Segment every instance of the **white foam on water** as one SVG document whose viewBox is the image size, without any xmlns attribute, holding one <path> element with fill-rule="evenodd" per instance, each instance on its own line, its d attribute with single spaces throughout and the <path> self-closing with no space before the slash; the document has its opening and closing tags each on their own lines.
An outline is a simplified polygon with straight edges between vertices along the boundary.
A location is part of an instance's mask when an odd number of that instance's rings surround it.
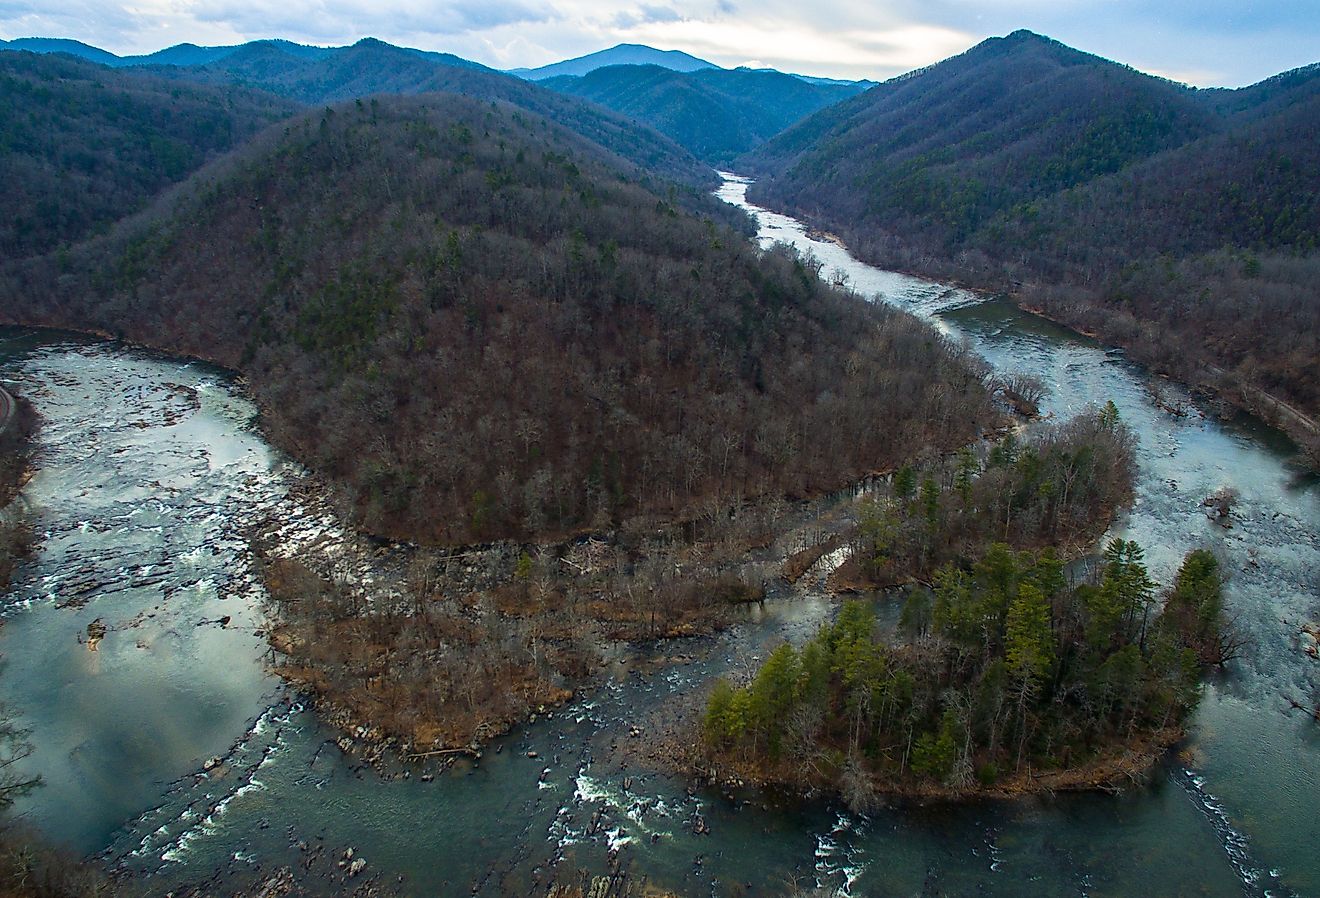
<svg viewBox="0 0 1320 898">
<path fill-rule="evenodd" d="M 627 834 L 623 828 L 620 826 L 606 831 L 607 844 L 611 852 L 616 852 L 626 845 L 635 841 L 632 836 Z"/>
<path fill-rule="evenodd" d="M 868 826 L 865 818 L 856 818 L 840 811 L 830 832 L 816 834 L 815 859 L 816 889 L 833 889 L 832 895 L 848 897 L 854 894 L 853 890 L 868 867 L 864 850 L 859 846 Z"/>
<path fill-rule="evenodd" d="M 1232 867 L 1239 877 L 1247 895 L 1272 896 L 1295 898 L 1295 894 L 1282 883 L 1279 871 L 1263 869 L 1252 853 L 1249 838 L 1233 824 L 1223 803 L 1208 790 L 1206 776 L 1190 769 L 1184 769 L 1172 774 L 1198 809 L 1207 817 L 1216 833 Z"/>
</svg>

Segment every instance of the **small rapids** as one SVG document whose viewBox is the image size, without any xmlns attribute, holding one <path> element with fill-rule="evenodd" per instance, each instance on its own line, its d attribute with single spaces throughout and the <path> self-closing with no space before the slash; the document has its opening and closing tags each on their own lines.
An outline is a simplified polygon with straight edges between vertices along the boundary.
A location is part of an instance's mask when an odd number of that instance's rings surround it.
<svg viewBox="0 0 1320 898">
<path fill-rule="evenodd" d="M 399 764 L 379 770 L 338 749 L 335 733 L 267 673 L 261 584 L 248 541 L 255 528 L 272 535 L 276 553 L 320 553 L 346 576 L 369 579 L 384 561 L 359 544 L 305 473 L 260 438 L 253 405 L 223 371 L 108 343 L 9 331 L 0 345 L 0 377 L 31 398 L 44 419 L 36 475 L 18 500 L 40 536 L 39 550 L 2 604 L 0 697 L 33 733 L 32 767 L 48 779 L 21 810 L 54 838 L 121 870 L 150 876 L 154 892 L 284 867 L 307 872 L 329 894 L 350 889 L 335 861 L 351 849 L 366 864 L 360 880 L 404 894 L 541 894 L 557 874 L 601 873 L 617 862 L 649 885 L 684 895 L 781 894 L 796 888 L 840 895 L 1320 895 L 1313 845 L 1320 844 L 1320 733 L 1286 703 L 1319 688 L 1320 665 L 1304 653 L 1299 628 L 1320 616 L 1320 486 L 1289 466 L 1287 441 L 1249 419 L 1218 420 L 1112 351 L 997 300 L 862 265 L 834 240 L 813 238 L 798 221 L 748 205 L 745 180 L 729 177 L 720 195 L 757 214 L 763 244 L 784 240 L 816 254 L 824 271 L 865 296 L 909 310 L 971 346 L 999 370 L 1034 373 L 1051 387 L 1044 412 L 1062 418 L 1111 397 L 1142 440 L 1136 505 L 1113 531 L 1144 545 L 1153 576 L 1166 581 L 1188 549 L 1209 545 L 1232 574 L 1225 599 L 1248 640 L 1243 657 L 1207 689 L 1189 740 L 1169 768 L 1120 795 L 1042 796 L 1011 803 L 877 808 L 857 816 L 821 795 L 810 802 L 687 780 L 654 761 L 690 735 L 685 722 L 713 677 L 746 677 L 780 640 L 802 644 L 834 611 L 822 583 L 844 556 L 827 552 L 792 586 L 781 584 L 720 635 L 617 651 L 574 699 L 444 770 Z M 1228 528 L 1206 519 L 1200 502 L 1224 486 L 1240 495 Z M 108 630 L 94 653 L 87 646 L 87 625 L 99 620 Z M 813 541 L 795 532 L 784 544 L 807 549 Z M 1158 400 L 1193 412 L 1172 416 Z"/>
</svg>

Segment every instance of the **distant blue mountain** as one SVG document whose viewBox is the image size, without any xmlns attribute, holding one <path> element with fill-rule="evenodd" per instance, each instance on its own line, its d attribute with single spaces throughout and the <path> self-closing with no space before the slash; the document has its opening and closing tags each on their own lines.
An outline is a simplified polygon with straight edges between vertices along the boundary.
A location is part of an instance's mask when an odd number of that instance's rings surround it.
<svg viewBox="0 0 1320 898">
<path fill-rule="evenodd" d="M 663 51 L 645 45 L 621 44 L 614 47 L 583 56 L 536 68 L 525 68 L 510 70 L 510 74 L 537 81 L 559 76 L 582 76 L 604 67 L 624 65 L 653 65 L 679 72 L 690 72 L 721 67 L 681 51 Z"/>
<path fill-rule="evenodd" d="M 291 57 L 306 60 L 321 60 L 349 47 L 325 47 L 306 45 L 278 39 L 252 41 L 242 44 L 222 46 L 199 46 L 187 42 L 143 55 L 121 56 L 75 40 L 55 38 L 21 38 L 11 41 L 0 41 L 0 49 L 21 50 L 38 53 L 63 53 L 112 67 L 147 66 L 199 67 L 214 64 L 240 53 L 247 54 L 259 51 L 274 50 Z M 410 54 L 441 64 L 489 71 L 486 66 L 451 54 L 407 48 L 398 48 Z M 368 37 L 355 46 L 373 43 L 391 47 Z"/>
<path fill-rule="evenodd" d="M 864 79 L 860 80 L 838 79 L 818 76 L 812 76 L 795 73 L 783 73 L 813 85 L 830 86 L 857 86 L 863 89 L 874 86 L 880 82 L 877 82 Z M 780 74 L 779 70 L 767 67 L 759 68 L 753 68 L 742 66 L 735 71 L 744 71 Z"/>
<path fill-rule="evenodd" d="M 0 42 L 0 49 L 5 49 L 38 53 L 62 53 L 105 65 L 119 65 L 119 58 L 114 54 L 78 41 L 69 39 L 29 37 Z"/>
<path fill-rule="evenodd" d="M 319 59 L 332 52 L 333 48 L 303 45 L 284 40 L 265 40 L 227 46 L 200 46 L 189 43 L 180 44 L 146 55 L 119 57 L 113 65 L 152 65 L 195 66 L 206 65 L 228 57 L 242 49 L 256 45 L 273 47 L 298 58 Z"/>
<path fill-rule="evenodd" d="M 538 82 L 554 90 L 590 100 L 652 126 L 713 166 L 727 166 L 735 158 L 777 134 L 811 113 L 853 96 L 869 87 L 864 82 L 818 83 L 772 70 L 706 68 L 685 73 L 653 65 L 619 65 L 599 68 L 581 77 L 562 75 Z"/>
</svg>

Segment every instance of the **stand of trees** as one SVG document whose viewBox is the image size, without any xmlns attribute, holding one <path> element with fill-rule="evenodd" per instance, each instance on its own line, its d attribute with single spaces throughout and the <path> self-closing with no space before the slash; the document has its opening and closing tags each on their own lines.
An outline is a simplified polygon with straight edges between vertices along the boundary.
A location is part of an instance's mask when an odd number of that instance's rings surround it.
<svg viewBox="0 0 1320 898">
<path fill-rule="evenodd" d="M 326 578 L 297 562 L 278 560 L 267 565 L 266 582 L 274 603 L 272 644 L 285 653 L 277 669 L 282 676 L 329 702 L 332 708 L 348 714 L 348 729 L 364 724 L 421 751 L 442 747 L 460 748 L 502 731 L 540 705 L 556 705 L 571 693 L 562 687 L 567 673 L 579 678 L 585 671 L 589 653 L 575 640 L 542 639 L 534 646 L 529 623 L 432 594 L 424 577 L 410 584 L 402 597 L 369 596 L 360 585 Z"/>
<path fill-rule="evenodd" d="M 1116 539 L 1106 547 L 1100 565 L 1076 582 L 1070 582 L 1054 551 L 1020 552 L 995 544 L 969 566 L 947 565 L 937 573 L 934 590 L 911 593 L 902 616 L 903 642 L 878 628 L 868 604 L 852 601 L 800 651 L 786 644 L 775 649 L 749 684 L 741 689 L 721 681 L 711 694 L 704 723 L 704 736 L 715 758 L 761 772 L 762 778 L 831 783 L 853 804 L 865 807 L 877 789 L 934 786 L 959 792 L 999 786 L 1030 788 L 1021 776 L 1034 770 L 1078 769 L 1136 743 L 1169 744 L 1198 698 L 1201 669 L 1224 660 L 1224 633 L 1220 575 L 1215 557 L 1205 549 L 1189 552 L 1161 609 L 1139 545 Z"/>
<path fill-rule="evenodd" d="M 911 580 L 928 581 L 934 571 L 949 563 L 961 564 L 984 553 L 986 545 L 1000 541 L 1016 549 L 1036 549 L 1053 545 L 1067 549 L 1096 539 L 1118 509 L 1131 502 L 1135 472 L 1135 438 L 1111 402 L 1101 409 L 1088 411 L 1065 423 L 1043 427 L 1025 444 L 1010 433 L 991 447 L 983 459 L 969 446 L 938 463 L 919 468 L 907 463 L 862 501 L 857 528 L 851 537 L 851 559 L 836 573 L 835 584 L 890 585 Z"/>
<path fill-rule="evenodd" d="M 571 689 L 598 668 L 603 646 L 622 640 L 646 640 L 704 633 L 722 624 L 731 605 L 760 599 L 764 590 L 756 565 L 745 563 L 746 548 L 768 522 L 748 510 L 735 521 L 703 521 L 704 536 L 692 543 L 678 533 L 684 526 L 618 543 L 593 538 L 534 548 L 506 544 L 456 551 L 419 549 L 398 566 L 377 565 L 371 584 L 342 571 L 325 571 L 325 557 L 309 562 L 271 557 L 272 546 L 258 546 L 270 599 L 271 639 L 278 673 L 324 700 L 332 723 L 352 732 L 362 725 L 399 742 L 407 751 L 460 751 L 502 732 L 542 706 L 558 704 L 571 695 Z"/>
<path fill-rule="evenodd" d="M 63 56 L 0 51 L 0 182 L 5 185 L 6 214 L 0 220 L 0 259 L 10 260 L 51 251 L 107 229 L 113 222 L 142 209 L 155 194 L 299 108 L 297 103 L 257 91 L 225 85 L 211 87 L 181 83 L 141 72 L 123 72 Z"/>
<path fill-rule="evenodd" d="M 0 291 L 0 307 L 10 320 L 97 329 L 220 362 L 247 374 L 272 438 L 345 489 L 368 530 L 415 540 L 452 542 L 572 533 L 638 518 L 697 518 L 711 503 L 729 508 L 762 494 L 806 495 L 893 464 L 919 447 L 963 444 L 994 418 L 978 366 L 917 319 L 857 300 L 820 282 L 817 263 L 782 249 L 762 253 L 743 238 L 741 217 L 715 199 L 647 188 L 620 171 L 613 156 L 561 128 L 505 105 L 434 95 L 355 102 L 305 115 L 201 172 L 146 214 L 66 255 L 12 268 Z"/>
</svg>

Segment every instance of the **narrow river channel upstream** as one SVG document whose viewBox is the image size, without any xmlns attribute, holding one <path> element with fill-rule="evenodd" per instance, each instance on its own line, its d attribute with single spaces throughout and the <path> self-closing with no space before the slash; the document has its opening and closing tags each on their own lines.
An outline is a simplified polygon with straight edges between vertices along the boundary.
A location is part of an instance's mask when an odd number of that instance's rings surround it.
<svg viewBox="0 0 1320 898">
<path fill-rule="evenodd" d="M 255 426 L 256 409 L 226 372 L 101 341 L 16 330 L 0 333 L 0 380 L 31 399 L 43 419 L 35 475 L 8 513 L 26 515 L 40 538 L 36 557 L 19 570 L 2 609 L 0 699 L 30 732 L 35 751 L 25 763 L 46 780 L 16 810 L 51 838 L 124 871 L 149 876 L 152 893 L 210 880 L 220 894 L 234 876 L 353 853 L 367 865 L 349 884 L 323 863 L 324 891 L 350 890 L 367 882 L 408 895 L 541 894 L 556 870 L 603 870 L 612 854 L 655 887 L 691 895 L 780 895 L 794 888 L 846 895 L 1320 895 L 1320 726 L 1288 706 L 1317 692 L 1320 665 L 1303 651 L 1300 627 L 1320 616 L 1320 482 L 1291 465 L 1288 441 L 1249 418 L 1221 421 L 1111 350 L 1007 304 L 865 265 L 792 219 L 748 205 L 745 180 L 727 175 L 720 197 L 757 215 L 761 243 L 788 242 L 812 254 L 861 294 L 920 315 L 1003 370 L 1035 374 L 1050 386 L 1045 412 L 1063 418 L 1111 398 L 1140 437 L 1138 500 L 1114 531 L 1143 545 L 1153 577 L 1167 583 L 1187 550 L 1210 546 L 1225 563 L 1228 609 L 1248 642 L 1243 657 L 1206 689 L 1187 744 L 1145 784 L 1111 795 L 1064 796 L 930 808 L 898 806 L 861 817 L 826 802 L 801 802 L 688 788 L 687 780 L 644 768 L 626 748 L 666 701 L 729 670 L 743 670 L 779 640 L 805 641 L 835 607 L 816 577 L 773 591 L 767 603 L 718 636 L 656 645 L 620 657 L 576 700 L 497 741 L 481 757 L 432 776 L 419 769 L 382 774 L 339 751 L 332 732 L 269 674 L 249 533 L 274 521 L 288 544 L 331 551 L 342 532 L 300 468 L 265 443 Z M 1200 502 L 1224 486 L 1240 494 L 1228 529 L 1208 520 Z M 1186 404 L 1191 414 L 1176 417 L 1156 404 L 1155 390 Z M 94 652 L 86 643 L 94 621 L 107 628 Z M 710 832 L 693 832 L 699 814 Z"/>
</svg>

